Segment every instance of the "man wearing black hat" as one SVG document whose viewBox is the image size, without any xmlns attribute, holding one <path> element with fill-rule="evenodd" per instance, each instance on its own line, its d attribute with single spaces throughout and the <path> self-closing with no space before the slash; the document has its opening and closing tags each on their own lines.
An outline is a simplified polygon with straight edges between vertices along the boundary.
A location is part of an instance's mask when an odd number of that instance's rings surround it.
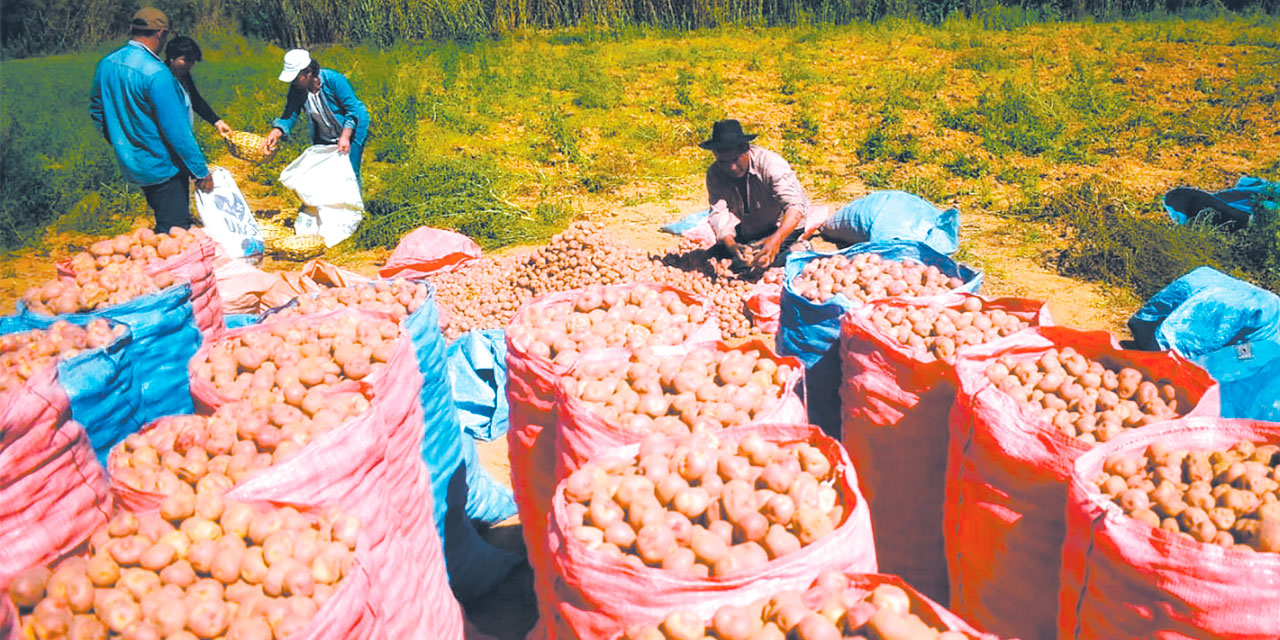
<svg viewBox="0 0 1280 640">
<path fill-rule="evenodd" d="M 141 187 L 147 202 L 155 214 L 155 232 L 166 232 L 175 227 L 190 227 L 189 181 L 195 177 L 197 187 L 206 192 L 213 190 L 212 176 L 193 133 L 190 116 L 179 82 L 159 56 L 165 47 L 169 31 L 168 17 L 158 9 L 147 7 L 138 11 L 131 20 L 131 41 L 100 60 L 96 68 L 90 98 L 90 116 L 113 149 L 125 177 Z"/>
<path fill-rule="evenodd" d="M 712 151 L 716 159 L 707 171 L 706 182 L 711 212 L 709 219 L 718 241 L 735 261 L 744 266 L 764 269 L 774 265 L 782 251 L 797 240 L 809 204 L 807 195 L 788 163 L 778 154 L 751 144 L 756 134 L 745 134 L 738 120 L 728 119 L 714 122 L 711 138 L 701 143 L 700 147 Z"/>
</svg>

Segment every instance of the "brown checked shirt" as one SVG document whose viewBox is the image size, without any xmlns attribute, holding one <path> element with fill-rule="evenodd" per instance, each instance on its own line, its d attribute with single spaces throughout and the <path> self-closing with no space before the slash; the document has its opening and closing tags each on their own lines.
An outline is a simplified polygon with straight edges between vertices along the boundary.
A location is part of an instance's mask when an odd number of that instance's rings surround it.
<svg viewBox="0 0 1280 640">
<path fill-rule="evenodd" d="M 767 236 L 776 230 L 786 209 L 794 204 L 806 212 L 809 198 L 787 161 L 775 152 L 751 145 L 749 149 L 749 164 L 747 174 L 741 179 L 736 179 L 712 165 L 705 174 L 711 212 L 708 220 L 719 239 L 735 231 L 738 242 L 752 242 Z"/>
</svg>

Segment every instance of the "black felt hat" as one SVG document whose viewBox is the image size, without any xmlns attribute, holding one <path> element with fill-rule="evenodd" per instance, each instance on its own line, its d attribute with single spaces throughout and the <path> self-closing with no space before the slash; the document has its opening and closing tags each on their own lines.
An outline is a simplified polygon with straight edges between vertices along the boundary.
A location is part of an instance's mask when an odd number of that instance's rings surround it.
<svg viewBox="0 0 1280 640">
<path fill-rule="evenodd" d="M 756 138 L 758 134 L 745 134 L 739 121 L 735 119 L 719 120 L 713 124 L 711 138 L 698 144 L 701 148 L 713 151 L 720 151 L 733 149 L 748 143 Z"/>
</svg>

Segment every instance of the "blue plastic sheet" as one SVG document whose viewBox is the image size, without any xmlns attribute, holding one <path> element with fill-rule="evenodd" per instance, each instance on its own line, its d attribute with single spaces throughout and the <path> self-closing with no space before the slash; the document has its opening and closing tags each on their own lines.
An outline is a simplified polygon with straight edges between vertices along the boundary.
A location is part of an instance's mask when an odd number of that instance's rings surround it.
<svg viewBox="0 0 1280 640">
<path fill-rule="evenodd" d="M 1280 422 L 1280 340 L 1264 340 L 1259 342 L 1246 342 L 1212 352 L 1193 360 L 1208 370 L 1220 385 L 1222 417 L 1243 418 Z"/>
<path fill-rule="evenodd" d="M 73 357 L 60 359 L 58 363 L 58 382 L 69 398 L 72 418 L 84 427 L 97 456 L 104 467 L 111 448 L 141 426 L 136 419 L 140 406 L 139 388 L 134 383 L 133 372 L 127 354 L 132 344 L 132 335 L 127 326 L 124 334 L 103 348 L 85 351 Z M 48 318 L 43 319 L 27 315 L 0 318 L 0 335 L 46 329 L 56 319 Z"/>
<path fill-rule="evenodd" d="M 127 359 L 131 365 L 134 383 L 139 390 L 140 404 L 134 422 L 138 425 L 145 425 L 163 416 L 192 414 L 193 406 L 189 385 L 188 364 L 201 345 L 202 337 L 193 316 L 190 285 L 183 283 L 124 303 L 90 312 L 53 317 L 29 311 L 20 300 L 18 315 L 34 326 L 61 318 L 81 325 L 94 318 L 103 317 L 128 325 L 132 334 L 132 342 L 126 350 Z"/>
<path fill-rule="evenodd" d="M 464 432 L 479 440 L 491 441 L 506 434 L 509 424 L 509 409 L 506 396 L 506 343 L 504 329 L 489 329 L 465 333 L 447 347 L 448 369 L 461 425 Z"/>
<path fill-rule="evenodd" d="M 1232 189 L 1210 193 L 1198 189 L 1183 187 L 1176 188 L 1166 193 L 1163 199 L 1164 208 L 1172 220 L 1179 224 L 1185 224 L 1205 210 L 1214 211 L 1214 223 L 1227 223 L 1237 228 L 1242 227 L 1248 223 L 1257 205 L 1272 211 L 1280 209 L 1280 183 L 1269 182 L 1258 178 L 1243 176 Z"/>
<path fill-rule="evenodd" d="M 840 293 L 822 304 L 813 302 L 795 292 L 792 284 L 807 263 L 816 259 L 837 255 L 851 256 L 860 253 L 875 253 L 888 260 L 914 262 L 937 267 L 948 276 L 959 278 L 965 283 L 955 291 L 977 293 L 981 284 L 982 274 L 953 260 L 920 242 L 899 241 L 860 244 L 835 252 L 795 252 L 788 255 L 784 269 L 784 283 L 780 304 L 780 324 L 777 340 L 779 354 L 797 356 L 806 367 L 805 386 L 810 422 L 823 428 L 827 434 L 840 438 L 840 401 L 838 392 L 842 374 L 839 354 L 840 320 L 845 312 L 858 304 Z"/>
<path fill-rule="evenodd" d="M 467 601 L 486 594 L 499 584 L 520 561 L 518 556 L 491 546 L 480 537 L 467 513 L 467 505 L 472 500 L 483 506 L 502 502 L 501 488 L 478 463 L 474 441 L 463 433 L 454 404 L 447 368 L 445 339 L 439 327 L 439 314 L 432 294 L 422 306 L 403 321 L 403 326 L 411 337 L 424 382 L 420 395 L 426 426 L 421 451 L 423 459 L 431 470 L 436 521 L 440 530 L 451 587 L 459 600 Z"/>
<path fill-rule="evenodd" d="M 260 317 L 255 314 L 226 314 L 224 317 L 224 322 L 227 329 L 234 329 L 246 326 L 250 326 L 259 323 Z"/>
<path fill-rule="evenodd" d="M 1156 294 L 1128 320 L 1128 324 L 1139 348 L 1150 350 L 1172 350 L 1200 364 L 1221 384 L 1223 417 L 1280 420 L 1280 296 L 1207 267 L 1200 267 L 1183 276 Z"/>
<path fill-rule="evenodd" d="M 924 243 L 939 253 L 949 255 L 958 250 L 959 212 L 955 209 L 942 210 L 921 197 L 903 191 L 888 190 L 875 192 L 853 201 L 841 208 L 826 221 L 821 230 L 825 236 L 848 243 L 897 241 L 912 241 Z"/>
<path fill-rule="evenodd" d="M 710 213 L 710 209 L 705 209 L 690 214 L 679 220 L 668 224 L 661 227 L 660 230 L 667 233 L 678 236 L 683 235 L 709 218 Z"/>
<path fill-rule="evenodd" d="M 1128 320 L 1128 325 L 1139 347 L 1148 350 L 1173 350 L 1188 358 L 1195 358 L 1234 344 L 1278 339 L 1280 335 L 1280 296 L 1207 267 L 1200 267 L 1178 279 L 1156 294 Z"/>
</svg>

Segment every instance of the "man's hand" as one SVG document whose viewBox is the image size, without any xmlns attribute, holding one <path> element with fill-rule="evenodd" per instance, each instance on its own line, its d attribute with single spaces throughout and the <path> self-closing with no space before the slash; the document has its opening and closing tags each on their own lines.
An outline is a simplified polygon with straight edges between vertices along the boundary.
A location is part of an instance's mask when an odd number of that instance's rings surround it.
<svg viewBox="0 0 1280 640">
<path fill-rule="evenodd" d="M 337 142 L 337 149 L 340 154 L 347 154 L 350 150 L 352 133 L 352 129 L 344 129 Z"/>
<path fill-rule="evenodd" d="M 201 192 L 208 193 L 212 191 L 214 187 L 214 183 L 212 173 L 210 173 L 204 177 L 195 180 L 195 185 Z"/>
<path fill-rule="evenodd" d="M 269 154 L 273 153 L 283 133 L 279 128 L 273 128 L 271 132 L 266 137 L 263 144 L 262 152 L 265 154 Z"/>
<path fill-rule="evenodd" d="M 222 137 L 228 137 L 234 133 L 232 127 L 223 120 L 219 119 L 214 125 L 217 130 Z"/>
<path fill-rule="evenodd" d="M 768 269 L 773 263 L 777 256 L 780 249 L 781 241 L 775 234 L 766 239 L 761 248 L 752 262 L 753 267 L 763 270 Z"/>
<path fill-rule="evenodd" d="M 731 235 L 722 239 L 721 241 L 729 252 L 733 259 L 736 263 L 745 264 L 749 262 L 749 248 L 745 245 L 737 243 Z"/>
</svg>

